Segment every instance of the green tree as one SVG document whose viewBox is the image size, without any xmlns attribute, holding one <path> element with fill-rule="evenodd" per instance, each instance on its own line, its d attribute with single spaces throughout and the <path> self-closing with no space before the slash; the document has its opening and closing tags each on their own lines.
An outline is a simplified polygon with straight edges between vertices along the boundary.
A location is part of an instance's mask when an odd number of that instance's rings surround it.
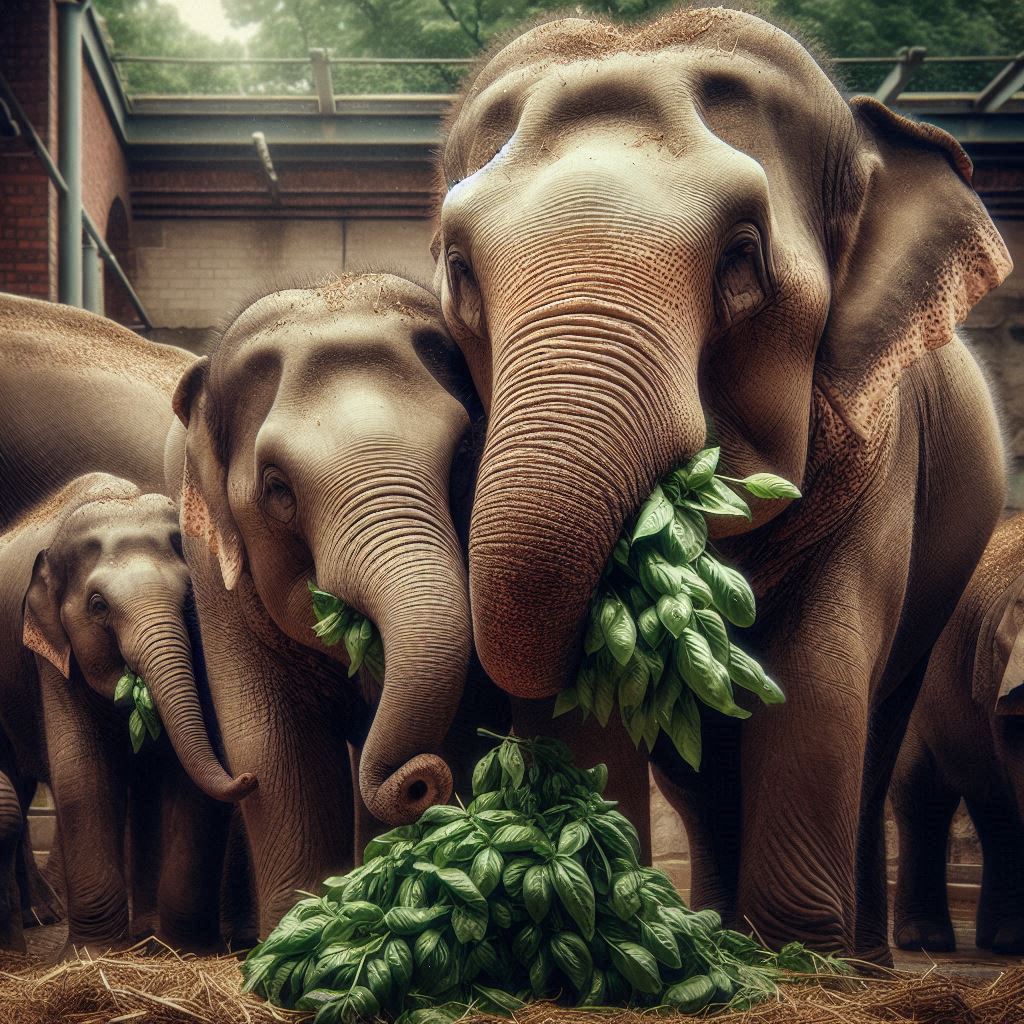
<svg viewBox="0 0 1024 1024">
<path fill-rule="evenodd" d="M 114 54 L 139 56 L 235 57 L 244 55 L 242 46 L 235 41 L 220 42 L 193 30 L 184 24 L 173 6 L 160 0 L 95 0 L 95 8 L 101 19 Z M 154 64 L 127 64 L 120 66 L 119 72 L 127 90 L 132 93 L 200 93 L 242 91 L 246 86 L 241 69 L 228 66 L 193 66 Z"/>
</svg>

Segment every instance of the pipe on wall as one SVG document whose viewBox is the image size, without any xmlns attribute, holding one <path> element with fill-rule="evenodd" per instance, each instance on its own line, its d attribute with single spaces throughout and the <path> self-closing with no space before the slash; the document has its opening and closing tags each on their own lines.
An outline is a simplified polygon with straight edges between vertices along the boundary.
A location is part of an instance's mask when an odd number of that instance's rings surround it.
<svg viewBox="0 0 1024 1024">
<path fill-rule="evenodd" d="M 58 299 L 63 303 L 81 307 L 83 295 L 82 230 L 82 18 L 91 0 L 57 0 L 58 101 L 58 166 L 67 187 L 59 195 L 58 269 Z"/>
</svg>

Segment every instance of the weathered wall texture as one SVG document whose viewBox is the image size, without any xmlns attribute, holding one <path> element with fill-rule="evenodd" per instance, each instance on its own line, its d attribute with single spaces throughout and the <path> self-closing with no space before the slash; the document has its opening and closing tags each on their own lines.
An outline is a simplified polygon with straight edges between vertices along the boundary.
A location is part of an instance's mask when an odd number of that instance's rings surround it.
<svg viewBox="0 0 1024 1024">
<path fill-rule="evenodd" d="M 158 328 L 205 328 L 216 324 L 256 290 L 333 272 L 367 269 L 402 271 L 429 282 L 433 265 L 429 253 L 432 226 L 426 219 L 329 219 L 255 220 L 209 218 L 189 219 L 137 220 L 133 227 L 132 243 L 135 257 L 135 287 Z"/>
</svg>

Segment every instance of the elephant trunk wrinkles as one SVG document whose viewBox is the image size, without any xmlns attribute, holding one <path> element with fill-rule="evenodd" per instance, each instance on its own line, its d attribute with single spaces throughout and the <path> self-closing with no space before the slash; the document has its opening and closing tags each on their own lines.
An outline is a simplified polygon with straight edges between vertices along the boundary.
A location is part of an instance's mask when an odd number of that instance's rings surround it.
<svg viewBox="0 0 1024 1024">
<path fill-rule="evenodd" d="M 555 341 L 548 325 L 548 349 L 541 374 L 511 364 L 496 376 L 489 432 L 482 459 L 470 529 L 470 588 L 474 635 L 481 663 L 494 681 L 514 696 L 537 699 L 552 696 L 571 682 L 590 600 L 625 521 L 648 495 L 659 478 L 702 446 L 706 428 L 696 386 L 696 367 L 657 368 L 628 355 L 640 348 L 628 328 L 622 328 L 619 345 L 611 345 L 607 328 L 598 339 L 569 331 Z"/>
<path fill-rule="evenodd" d="M 379 629 L 384 647 L 385 671 L 380 701 L 360 758 L 360 792 L 372 815 L 394 826 L 414 822 L 427 807 L 449 800 L 453 786 L 450 768 L 437 753 L 447 734 L 463 692 L 468 667 L 470 628 L 466 573 L 451 522 L 445 489 L 438 485 L 424 495 L 422 481 L 417 488 L 404 491 L 405 515 L 381 515 L 364 505 L 358 521 L 335 520 L 336 535 L 324 551 L 348 550 L 349 556 L 325 559 L 335 572 L 318 575 L 318 579 L 336 579 L 337 592 L 360 593 L 362 604 Z M 347 587 L 338 576 L 350 574 Z"/>
<path fill-rule="evenodd" d="M 121 637 L 122 653 L 143 679 L 149 689 L 169 738 L 183 767 L 196 785 L 211 798 L 227 802 L 238 802 L 257 787 L 257 778 L 248 772 L 233 778 L 225 771 L 215 755 L 204 720 L 192 664 L 192 652 L 182 610 L 174 601 L 138 610 L 126 625 Z"/>
</svg>

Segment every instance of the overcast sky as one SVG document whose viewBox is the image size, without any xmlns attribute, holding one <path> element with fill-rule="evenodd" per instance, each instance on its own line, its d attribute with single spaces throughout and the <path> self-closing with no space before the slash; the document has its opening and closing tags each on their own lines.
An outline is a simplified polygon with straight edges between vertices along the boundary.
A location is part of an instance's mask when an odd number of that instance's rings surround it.
<svg viewBox="0 0 1024 1024">
<path fill-rule="evenodd" d="M 227 38 L 245 42 L 254 34 L 257 26 L 252 25 L 241 28 L 235 28 L 230 25 L 226 17 L 220 0 L 164 0 L 176 9 L 183 21 L 191 27 L 215 39 L 222 40 Z"/>
</svg>

